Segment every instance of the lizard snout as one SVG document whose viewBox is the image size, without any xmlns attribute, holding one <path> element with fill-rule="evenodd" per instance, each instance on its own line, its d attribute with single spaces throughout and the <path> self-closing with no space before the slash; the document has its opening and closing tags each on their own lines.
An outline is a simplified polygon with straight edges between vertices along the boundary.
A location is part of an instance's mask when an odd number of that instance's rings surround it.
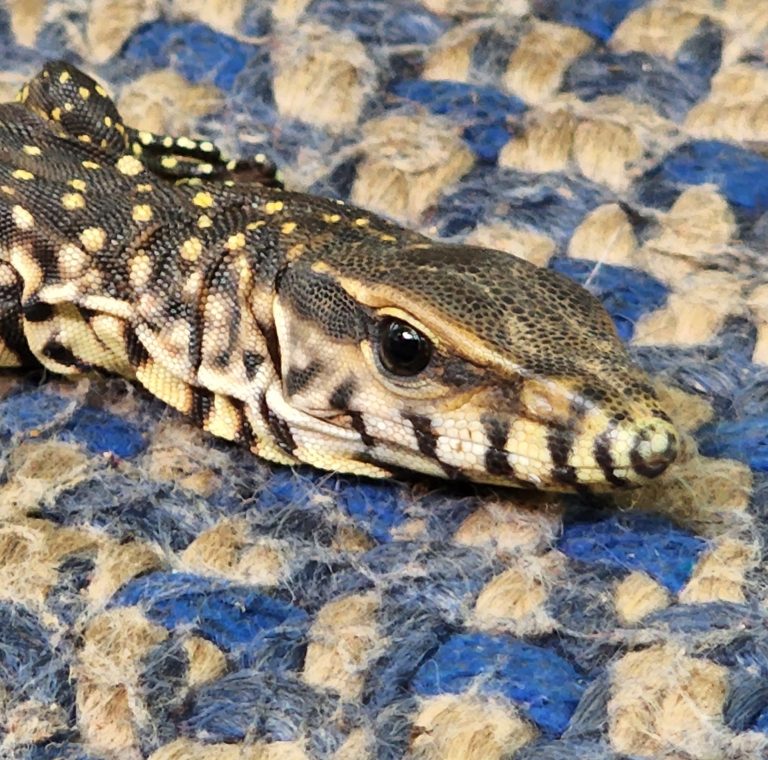
<svg viewBox="0 0 768 760">
<path fill-rule="evenodd" d="M 677 431 L 670 423 L 659 420 L 654 420 L 645 427 L 641 428 L 636 435 L 630 453 L 630 462 L 633 470 L 639 475 L 645 478 L 654 478 L 660 475 L 676 460 L 679 450 L 679 441 Z"/>
</svg>

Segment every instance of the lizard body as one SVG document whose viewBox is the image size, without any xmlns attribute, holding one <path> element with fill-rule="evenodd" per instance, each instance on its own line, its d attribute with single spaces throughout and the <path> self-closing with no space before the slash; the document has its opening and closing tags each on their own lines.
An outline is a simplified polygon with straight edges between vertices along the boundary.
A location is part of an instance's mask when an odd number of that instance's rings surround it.
<svg viewBox="0 0 768 760">
<path fill-rule="evenodd" d="M 358 208 L 280 188 L 267 164 L 225 163 L 212 143 L 152 136 L 126 127 L 104 89 L 68 63 L 52 62 L 21 91 L 19 102 L 0 106 L 0 366 L 17 367 L 38 363 L 62 375 L 99 369 L 131 378 L 214 435 L 244 444 L 266 460 L 381 477 L 397 469 L 498 484 L 558 490 L 619 488 L 640 484 L 662 473 L 676 457 L 679 437 L 644 373 L 632 363 L 599 301 L 565 277 L 500 252 L 432 241 Z"/>
</svg>

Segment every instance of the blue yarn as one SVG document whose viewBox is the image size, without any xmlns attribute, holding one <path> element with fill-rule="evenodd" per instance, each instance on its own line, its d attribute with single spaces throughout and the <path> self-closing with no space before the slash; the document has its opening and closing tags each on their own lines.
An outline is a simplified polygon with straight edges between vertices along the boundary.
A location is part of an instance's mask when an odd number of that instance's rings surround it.
<svg viewBox="0 0 768 760">
<path fill-rule="evenodd" d="M 646 0 L 540 0 L 535 6 L 538 15 L 546 19 L 555 20 L 567 25 L 575 26 L 605 42 L 611 37 L 616 28 L 631 11 L 644 4 Z"/>
<path fill-rule="evenodd" d="M 335 495 L 339 507 L 354 519 L 378 542 L 387 542 L 392 540 L 391 531 L 406 520 L 406 511 L 407 503 L 402 498 L 402 487 L 394 483 L 345 480 L 340 480 Z"/>
<path fill-rule="evenodd" d="M 518 116 L 526 110 L 526 104 L 517 97 L 505 94 L 493 87 L 448 81 L 405 80 L 392 85 L 392 92 L 398 96 L 424 104 L 432 113 L 447 116 L 463 126 L 463 137 L 474 153 L 483 161 L 490 163 L 496 162 L 500 149 L 510 140 L 510 133 L 506 126 L 511 116 Z"/>
<path fill-rule="evenodd" d="M 554 257 L 550 263 L 551 268 L 566 275 L 583 285 L 588 282 L 588 289 L 599 298 L 613 319 L 620 337 L 625 341 L 629 341 L 633 336 L 636 323 L 643 315 L 661 307 L 666 301 L 668 290 L 665 285 L 648 274 L 640 270 L 567 257 Z"/>
<path fill-rule="evenodd" d="M 150 620 L 172 631 L 180 626 L 190 627 L 199 635 L 211 641 L 234 657 L 241 667 L 247 667 L 257 661 L 273 670 L 296 669 L 301 663 L 300 651 L 307 624 L 307 615 L 303 610 L 264 594 L 258 588 L 186 573 L 157 572 L 131 581 L 112 598 L 110 607 L 141 605 Z"/>
<path fill-rule="evenodd" d="M 560 246 L 566 246 L 576 228 L 588 213 L 600 205 L 614 199 L 603 187 L 582 178 L 574 178 L 558 173 L 535 175 L 508 169 L 490 170 L 486 167 L 478 167 L 465 176 L 456 190 L 443 196 L 437 203 L 437 223 L 439 235 L 443 238 L 469 234 L 480 222 L 502 221 L 518 228 L 548 235 Z"/>
<path fill-rule="evenodd" d="M 0 402 L 0 436 L 5 437 L 29 432 L 48 424 L 59 415 L 64 413 L 72 400 L 41 390 L 35 389 L 11 395 Z"/>
<path fill-rule="evenodd" d="M 679 592 L 688 580 L 699 556 L 707 545 L 706 541 L 677 528 L 668 520 L 649 514 L 618 515 L 599 522 L 586 522 L 566 523 L 557 547 L 569 558 L 589 564 L 609 568 L 620 572 L 643 571 L 674 593 Z"/>
<path fill-rule="evenodd" d="M 315 0 L 307 7 L 306 14 L 335 29 L 349 29 L 365 44 L 380 46 L 430 44 L 437 40 L 449 24 L 448 19 L 442 19 L 416 3 L 412 3 L 407 0 L 394 3 L 389 0 L 357 0 L 351 3 L 347 0 Z"/>
<path fill-rule="evenodd" d="M 28 700 L 37 700 L 45 705 L 49 704 L 61 706 L 66 712 L 74 709 L 74 694 L 68 662 L 63 652 L 53 644 L 54 633 L 43 625 L 32 612 L 22 605 L 8 602 L 0 602 L 0 686 L 3 691 L 4 709 L 8 710 Z"/>
<path fill-rule="evenodd" d="M 565 730 L 585 688 L 585 681 L 570 664 L 553 651 L 509 637 L 467 633 L 454 635 L 440 647 L 433 657 L 422 665 L 415 677 L 413 687 L 420 696 L 431 696 L 447 693 L 463 693 L 476 684 L 482 694 L 501 694 L 515 703 L 547 736 L 558 736 Z"/>
<path fill-rule="evenodd" d="M 658 191 L 655 185 L 662 185 L 662 202 L 671 195 L 676 195 L 687 185 L 715 184 L 728 201 L 755 215 L 768 210 L 768 160 L 757 153 L 735 145 L 715 140 L 702 140 L 685 143 L 667 155 L 660 165 L 649 172 L 643 180 L 640 196 L 647 202 L 660 205 L 654 196 Z"/>
<path fill-rule="evenodd" d="M 151 481 L 143 483 L 115 472 L 97 474 L 58 495 L 52 506 L 42 505 L 39 515 L 60 525 L 80 526 L 87 522 L 104 530 L 117 541 L 147 540 L 174 551 L 182 551 L 203 531 L 211 526 L 220 513 L 216 506 L 206 504 L 203 500 L 191 498 L 184 490 Z"/>
<path fill-rule="evenodd" d="M 89 407 L 82 407 L 75 412 L 64 428 L 63 439 L 83 443 L 91 453 L 112 453 L 124 459 L 134 457 L 146 448 L 146 441 L 138 428 L 123 418 L 106 411 Z"/>
<path fill-rule="evenodd" d="M 748 464 L 751 469 L 760 472 L 768 472 L 768 417 L 763 415 L 735 420 L 720 420 L 703 426 L 697 433 L 700 451 L 704 456 L 735 459 Z"/>
<path fill-rule="evenodd" d="M 211 82 L 225 91 L 231 89 L 236 77 L 249 61 L 258 54 L 259 47 L 236 39 L 199 22 L 170 22 L 159 20 L 140 27 L 127 42 L 124 51 L 124 57 L 137 63 L 144 69 L 166 68 L 172 65 L 191 83 Z"/>
<path fill-rule="evenodd" d="M 340 716 L 333 714 L 339 699 L 330 693 L 321 694 L 292 675 L 277 675 L 259 670 L 239 670 L 202 685 L 190 698 L 190 704 L 183 721 L 183 734 L 207 742 L 235 742 L 258 739 L 269 741 L 292 741 L 305 738 L 313 745 L 319 734 L 333 732 L 334 721 Z"/>
<path fill-rule="evenodd" d="M 566 92 L 571 92 L 583 100 L 589 102 L 599 97 L 622 96 L 632 101 L 651 106 L 664 117 L 677 121 L 682 120 L 690 109 L 705 95 L 709 87 L 709 77 L 704 69 L 695 76 L 689 71 L 685 71 L 672 62 L 665 59 L 638 52 L 618 53 L 600 49 L 577 59 L 564 75 L 562 89 Z"/>
</svg>

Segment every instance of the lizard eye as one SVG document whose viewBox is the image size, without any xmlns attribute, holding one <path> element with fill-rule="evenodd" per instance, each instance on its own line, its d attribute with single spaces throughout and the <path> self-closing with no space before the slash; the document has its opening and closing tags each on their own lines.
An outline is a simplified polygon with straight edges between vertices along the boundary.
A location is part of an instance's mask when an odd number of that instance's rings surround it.
<svg viewBox="0 0 768 760">
<path fill-rule="evenodd" d="M 431 341 L 415 328 L 403 321 L 392 318 L 385 318 L 380 322 L 378 330 L 378 351 L 381 364 L 385 369 L 394 375 L 401 376 L 412 376 L 416 375 L 426 368 L 432 356 L 433 347 Z"/>
</svg>

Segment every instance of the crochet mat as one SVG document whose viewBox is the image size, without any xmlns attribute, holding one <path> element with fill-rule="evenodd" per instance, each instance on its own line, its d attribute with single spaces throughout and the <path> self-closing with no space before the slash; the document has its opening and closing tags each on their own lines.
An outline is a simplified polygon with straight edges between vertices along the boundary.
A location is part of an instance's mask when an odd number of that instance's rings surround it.
<svg viewBox="0 0 768 760">
<path fill-rule="evenodd" d="M 685 458 L 660 484 L 617 497 L 557 497 L 428 481 L 380 482 L 266 465 L 239 448 L 210 438 L 130 384 L 118 379 L 0 376 L 0 757 L 15 760 L 396 760 L 592 760 L 596 758 L 755 759 L 768 757 L 768 578 L 762 559 L 768 491 L 768 285 L 763 274 L 768 224 L 768 2 L 755 0 L 7 0 L 0 4 L 1 96 L 6 100 L 51 57 L 66 57 L 105 83 L 129 124 L 158 132 L 206 136 L 236 156 L 265 152 L 283 168 L 287 186 L 348 200 L 438 237 L 489 245 L 555 268 L 601 297 L 638 360 L 652 372 L 688 441 Z"/>
</svg>

